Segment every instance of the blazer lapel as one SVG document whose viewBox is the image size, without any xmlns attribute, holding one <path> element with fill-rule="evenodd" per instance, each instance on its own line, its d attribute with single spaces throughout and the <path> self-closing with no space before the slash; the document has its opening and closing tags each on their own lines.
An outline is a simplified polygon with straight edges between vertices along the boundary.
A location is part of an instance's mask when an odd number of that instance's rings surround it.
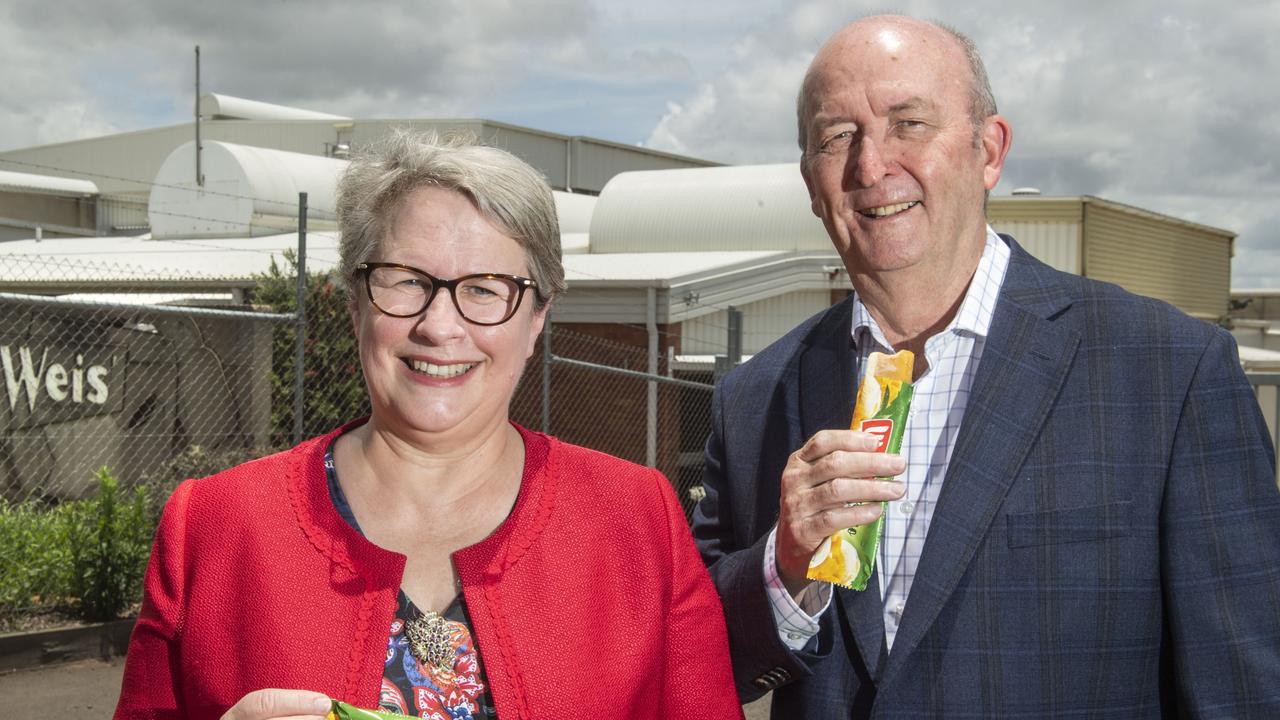
<svg viewBox="0 0 1280 720">
<path fill-rule="evenodd" d="M 1076 332 L 1053 323 L 1053 317 L 1071 304 L 1062 279 L 1010 241 L 1013 253 L 963 419 L 900 626 L 882 680 L 886 683 L 902 668 L 965 573 L 1057 397 L 1081 339 Z"/>
<path fill-rule="evenodd" d="M 856 372 L 851 331 L 852 297 L 836 307 L 816 325 L 805 339 L 799 358 L 799 375 L 798 379 L 800 423 L 804 442 L 821 429 L 847 428 L 852 419 L 854 378 Z"/>
<path fill-rule="evenodd" d="M 799 357 L 799 407 L 803 442 L 821 429 L 845 429 L 849 427 L 852 417 L 857 368 L 851 333 L 852 298 L 835 308 L 828 317 L 816 325 Z M 884 630 L 878 568 L 864 591 L 853 591 L 837 588 L 835 601 L 840 604 L 857 644 L 857 649 L 870 675 L 875 676 L 884 643 Z"/>
</svg>

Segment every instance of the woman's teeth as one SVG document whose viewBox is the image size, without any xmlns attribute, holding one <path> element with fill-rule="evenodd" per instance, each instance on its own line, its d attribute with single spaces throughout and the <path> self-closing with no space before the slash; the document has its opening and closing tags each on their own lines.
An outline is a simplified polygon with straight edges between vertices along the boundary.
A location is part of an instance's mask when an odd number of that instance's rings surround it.
<svg viewBox="0 0 1280 720">
<path fill-rule="evenodd" d="M 410 364 L 413 370 L 433 377 L 444 378 L 450 378 L 458 376 L 468 371 L 475 366 L 475 363 L 465 363 L 440 365 L 433 363 L 414 360 L 410 360 Z"/>
</svg>

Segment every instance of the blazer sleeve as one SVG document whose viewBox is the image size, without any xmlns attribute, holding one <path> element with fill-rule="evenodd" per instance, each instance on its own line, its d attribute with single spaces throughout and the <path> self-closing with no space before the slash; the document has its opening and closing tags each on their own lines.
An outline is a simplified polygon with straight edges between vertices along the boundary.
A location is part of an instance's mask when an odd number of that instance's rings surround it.
<svg viewBox="0 0 1280 720">
<path fill-rule="evenodd" d="M 743 718 L 743 713 L 735 692 L 721 605 L 715 589 L 691 539 L 684 513 L 669 483 L 661 473 L 654 471 L 655 479 L 661 490 L 670 536 L 672 579 L 666 653 L 666 685 L 664 695 L 664 717 Z"/>
<path fill-rule="evenodd" d="M 1218 329 L 1202 354 L 1184 402 L 1173 444 L 1161 514 L 1163 591 L 1168 615 L 1166 626 L 1181 717 L 1280 717 L 1280 613 L 1275 604 L 1280 595 L 1280 493 L 1277 489 L 1274 450 L 1255 397 L 1241 369 L 1232 337 Z"/>
<path fill-rule="evenodd" d="M 730 386 L 727 378 L 713 391 L 711 432 L 706 446 L 703 480 L 705 495 L 695 510 L 693 524 L 695 540 L 723 604 L 735 683 L 741 702 L 747 703 L 759 698 L 775 686 L 787 684 L 812 674 L 805 659 L 818 659 L 820 655 L 793 653 L 780 638 L 764 582 L 763 562 L 768 533 L 764 533 L 750 545 L 739 546 L 734 526 L 733 493 L 757 494 L 760 485 L 755 478 L 731 477 L 725 443 L 724 397 Z"/>
<path fill-rule="evenodd" d="M 180 692 L 181 670 L 178 650 L 185 610 L 187 510 L 193 481 L 187 481 L 180 485 L 166 503 L 156 534 L 150 559 L 144 578 L 144 594 L 139 616 L 133 629 L 127 653 L 120 696 L 114 716 L 117 720 L 142 718 L 156 720 L 166 720 L 186 717 Z"/>
</svg>

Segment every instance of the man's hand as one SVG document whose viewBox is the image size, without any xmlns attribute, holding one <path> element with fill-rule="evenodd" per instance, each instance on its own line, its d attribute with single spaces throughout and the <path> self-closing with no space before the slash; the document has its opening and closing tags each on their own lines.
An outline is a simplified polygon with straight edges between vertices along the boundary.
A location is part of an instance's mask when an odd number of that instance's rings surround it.
<svg viewBox="0 0 1280 720">
<path fill-rule="evenodd" d="M 881 502 L 899 499 L 906 492 L 902 482 L 876 480 L 881 476 L 896 476 L 905 470 L 906 462 L 902 456 L 873 452 L 879 441 L 874 435 L 848 430 L 824 430 L 817 433 L 790 457 L 781 477 L 780 511 L 776 539 L 776 559 L 779 576 L 794 598 L 810 581 L 805 578 L 810 559 L 823 540 L 839 530 L 872 522 L 881 514 Z"/>
<path fill-rule="evenodd" d="M 304 690 L 262 689 L 246 694 L 222 716 L 221 720 L 324 720 L 331 706 L 331 699 L 320 693 Z"/>
</svg>

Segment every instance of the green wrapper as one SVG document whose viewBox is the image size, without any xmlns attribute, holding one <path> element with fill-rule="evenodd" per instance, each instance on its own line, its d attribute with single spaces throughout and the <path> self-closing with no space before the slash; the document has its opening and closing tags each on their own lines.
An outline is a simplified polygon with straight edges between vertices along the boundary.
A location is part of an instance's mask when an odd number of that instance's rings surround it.
<svg viewBox="0 0 1280 720">
<path fill-rule="evenodd" d="M 411 716 L 361 709 L 335 699 L 326 720 L 412 720 Z"/>
<path fill-rule="evenodd" d="M 868 371 L 860 384 L 851 429 L 878 436 L 879 442 L 875 452 L 897 453 L 900 449 L 913 392 L 910 380 L 914 356 L 908 351 L 901 351 L 892 356 L 871 352 L 868 361 Z M 872 523 L 845 529 L 835 533 L 823 541 L 812 558 L 807 573 L 809 579 L 820 580 L 856 590 L 864 590 L 874 569 L 887 504 L 882 504 L 882 514 Z"/>
<path fill-rule="evenodd" d="M 857 590 L 864 590 L 873 571 L 883 530 L 884 515 L 888 510 L 887 503 L 882 503 L 882 512 L 874 522 L 846 529 L 843 533 L 848 542 L 855 550 L 860 564 L 859 571 L 847 587 Z M 882 440 L 883 452 L 898 453 L 900 449 L 913 391 L 911 383 L 903 383 L 896 397 L 871 418 L 862 421 L 858 429 L 865 432 L 879 429 L 885 420 L 891 421 L 886 442 Z M 891 480 L 886 477 L 881 480 Z"/>
</svg>

